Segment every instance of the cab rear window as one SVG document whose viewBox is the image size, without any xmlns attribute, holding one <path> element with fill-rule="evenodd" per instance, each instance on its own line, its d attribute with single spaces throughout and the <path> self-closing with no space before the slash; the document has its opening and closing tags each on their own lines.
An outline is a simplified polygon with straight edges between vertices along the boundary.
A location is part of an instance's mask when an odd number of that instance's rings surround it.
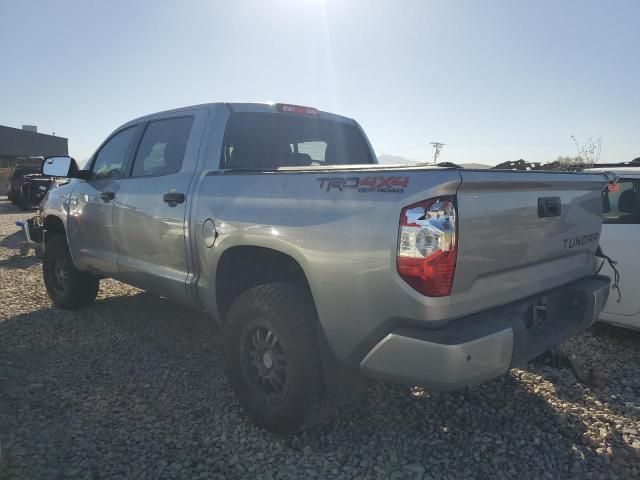
<svg viewBox="0 0 640 480">
<path fill-rule="evenodd" d="M 230 118 L 226 128 L 220 168 L 259 169 L 271 169 L 282 167 L 321 165 L 345 165 L 374 163 L 367 144 L 360 130 L 354 126 L 346 123 L 299 115 L 260 113 L 233 113 Z"/>
</svg>

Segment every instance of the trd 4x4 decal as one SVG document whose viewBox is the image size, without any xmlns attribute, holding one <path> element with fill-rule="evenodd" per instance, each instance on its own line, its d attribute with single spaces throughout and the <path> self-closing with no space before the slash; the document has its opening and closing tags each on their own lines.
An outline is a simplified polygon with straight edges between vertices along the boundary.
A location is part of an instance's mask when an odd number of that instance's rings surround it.
<svg viewBox="0 0 640 480">
<path fill-rule="evenodd" d="M 409 183 L 409 177 L 405 177 L 391 176 L 387 177 L 381 176 L 369 176 L 367 177 L 342 177 L 320 178 L 317 179 L 320 188 L 329 191 L 336 189 L 340 191 L 347 189 L 357 189 L 358 192 L 363 193 L 373 192 L 380 193 L 402 193 Z"/>
</svg>

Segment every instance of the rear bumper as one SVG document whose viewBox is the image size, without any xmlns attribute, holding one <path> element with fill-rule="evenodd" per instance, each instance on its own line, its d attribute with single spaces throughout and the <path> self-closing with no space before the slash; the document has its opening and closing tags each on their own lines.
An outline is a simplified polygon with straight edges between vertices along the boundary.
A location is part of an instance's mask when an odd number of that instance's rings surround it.
<svg viewBox="0 0 640 480">
<path fill-rule="evenodd" d="M 373 378 L 443 390 L 452 390 L 476 384 L 504 374 L 509 368 L 520 366 L 570 337 L 589 327 L 599 316 L 606 302 L 609 292 L 610 278 L 594 275 L 504 307 L 475 314 L 450 322 L 446 327 L 436 330 L 427 330 L 415 328 L 399 328 L 390 332 L 373 347 L 360 363 L 360 369 L 366 375 Z"/>
</svg>

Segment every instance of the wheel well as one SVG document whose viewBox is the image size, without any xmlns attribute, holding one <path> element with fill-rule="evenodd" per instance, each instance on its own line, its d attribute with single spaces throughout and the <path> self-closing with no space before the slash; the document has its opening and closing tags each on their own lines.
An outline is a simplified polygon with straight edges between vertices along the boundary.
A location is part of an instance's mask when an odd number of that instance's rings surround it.
<svg viewBox="0 0 640 480">
<path fill-rule="evenodd" d="M 241 246 L 231 248 L 224 252 L 218 263 L 216 274 L 216 297 L 220 320 L 224 321 L 226 315 L 234 300 L 244 291 L 255 286 L 263 284 L 282 281 L 299 283 L 309 289 L 309 285 L 306 277 L 298 262 L 288 255 L 268 248 L 248 246 Z"/>
<path fill-rule="evenodd" d="M 65 231 L 63 223 L 61 219 L 52 215 L 50 215 L 45 218 L 43 226 L 45 230 L 45 237 L 44 239 L 45 243 L 54 236 L 59 235 L 65 235 Z"/>
<path fill-rule="evenodd" d="M 219 320 L 223 322 L 234 300 L 245 290 L 261 284 L 280 281 L 295 282 L 304 286 L 312 297 L 306 275 L 297 261 L 288 255 L 268 248 L 243 246 L 232 248 L 224 252 L 219 261 L 216 273 L 216 292 Z M 345 405 L 364 396 L 366 392 L 366 379 L 358 369 L 347 368 L 336 359 L 318 322 L 318 341 L 322 364 L 324 385 L 329 401 L 336 406 Z"/>
</svg>

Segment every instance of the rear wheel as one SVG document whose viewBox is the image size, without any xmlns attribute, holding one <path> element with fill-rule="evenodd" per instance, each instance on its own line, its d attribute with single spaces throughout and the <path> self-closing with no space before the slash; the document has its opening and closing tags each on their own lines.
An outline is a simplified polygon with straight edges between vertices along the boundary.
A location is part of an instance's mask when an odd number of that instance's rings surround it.
<svg viewBox="0 0 640 480">
<path fill-rule="evenodd" d="M 316 332 L 316 312 L 311 298 L 306 289 L 287 283 L 274 283 L 251 288 L 237 298 L 230 309 L 225 326 L 225 361 L 230 382 L 241 405 L 256 424 L 274 432 L 284 434 L 296 433 L 324 419 L 326 405 L 321 365 Z"/>
<path fill-rule="evenodd" d="M 44 281 L 48 295 L 56 306 L 62 309 L 77 309 L 92 303 L 96 298 L 99 287 L 99 279 L 92 275 L 78 270 L 73 264 L 65 237 L 57 234 L 46 243 L 43 259 L 43 273 Z"/>
</svg>

